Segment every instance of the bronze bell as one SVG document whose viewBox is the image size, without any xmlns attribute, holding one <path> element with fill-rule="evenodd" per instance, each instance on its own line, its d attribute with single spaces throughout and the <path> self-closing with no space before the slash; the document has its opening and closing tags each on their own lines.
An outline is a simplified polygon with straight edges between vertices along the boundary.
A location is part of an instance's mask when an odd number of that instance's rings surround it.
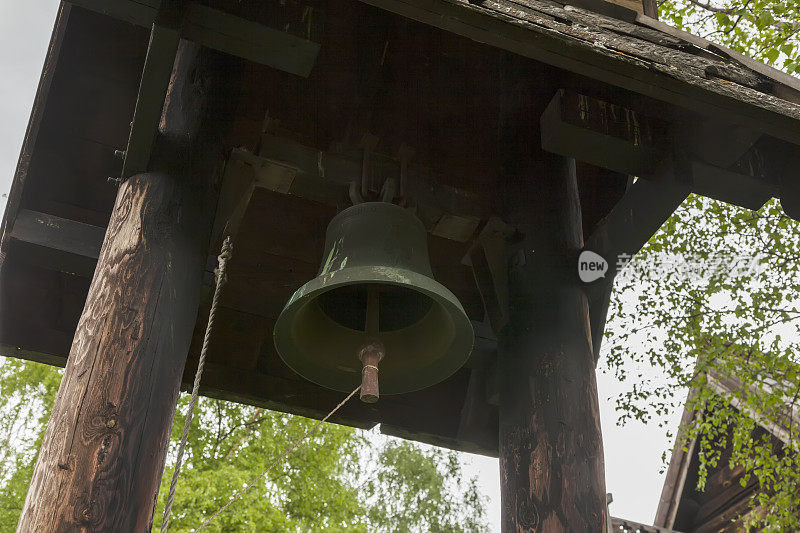
<svg viewBox="0 0 800 533">
<path fill-rule="evenodd" d="M 305 378 L 327 388 L 348 392 L 357 386 L 364 374 L 362 401 L 377 401 L 377 374 L 380 361 L 380 392 L 391 394 L 410 392 L 436 384 L 451 375 L 464 364 L 472 350 L 474 336 L 471 324 L 457 298 L 445 287 L 433 279 L 427 248 L 427 232 L 419 219 L 406 209 L 387 202 L 367 202 L 350 207 L 333 218 L 327 229 L 323 261 L 318 276 L 298 289 L 287 303 L 275 325 L 274 340 L 277 351 L 288 366 Z M 367 390 L 371 379 L 375 381 L 375 392 Z"/>
</svg>

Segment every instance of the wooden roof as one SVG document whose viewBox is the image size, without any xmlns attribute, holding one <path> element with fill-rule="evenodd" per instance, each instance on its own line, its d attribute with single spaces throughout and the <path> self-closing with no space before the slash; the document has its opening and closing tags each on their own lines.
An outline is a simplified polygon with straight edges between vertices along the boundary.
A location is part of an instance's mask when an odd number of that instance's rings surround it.
<svg viewBox="0 0 800 533">
<path fill-rule="evenodd" d="M 800 80 L 729 49 L 672 27 L 648 16 L 601 1 L 560 2 L 545 0 L 490 0 L 479 2 L 460 0 L 365 0 L 370 4 L 555 66 L 709 115 L 723 115 L 735 121 L 792 141 L 800 139 L 795 120 L 800 119 Z M 584 9 L 575 5 L 591 6 L 594 10 Z"/>
<path fill-rule="evenodd" d="M 705 490 L 697 490 L 699 463 L 699 450 L 696 438 L 686 443 L 685 428 L 697 414 L 686 408 L 684 412 L 676 439 L 682 445 L 673 451 L 656 513 L 655 525 L 674 529 L 688 533 L 711 531 L 716 532 L 734 532 L 742 530 L 742 521 L 737 518 L 751 509 L 750 500 L 758 489 L 758 479 L 754 476 L 742 484 L 746 470 L 741 466 L 732 468 L 729 462 L 733 446 L 730 436 L 727 440 L 727 448 L 722 452 L 716 465 L 709 467 Z M 787 397 L 787 412 L 784 419 L 776 423 L 750 413 L 759 426 L 754 432 L 753 439 L 759 439 L 766 434 L 770 435 L 773 449 L 776 453 L 790 442 L 788 429 L 800 423 L 800 411 L 791 404 L 791 398 Z M 723 375 L 717 371 L 710 369 L 708 377 L 709 384 L 717 394 L 730 399 L 735 408 L 742 407 L 733 393 L 742 390 L 743 384 L 738 378 Z M 768 378 L 762 386 L 774 387 L 778 384 Z"/>
<path fill-rule="evenodd" d="M 456 0 L 317 0 L 258 3 L 218 0 L 192 3 L 180 30 L 161 23 L 156 0 L 63 3 L 53 36 L 0 233 L 0 354 L 64 365 L 117 191 L 107 180 L 146 169 L 178 35 L 219 51 L 216 57 L 237 90 L 234 117 L 219 145 L 226 167 L 208 169 L 219 177 L 219 213 L 227 209 L 226 191 L 243 176 L 255 175 L 257 185 L 243 217 L 202 388 L 204 394 L 316 417 L 324 415 L 342 398 L 306 381 L 289 370 L 274 351 L 270 328 L 291 293 L 317 273 L 327 221 L 348 202 L 347 185 L 361 170 L 366 146 L 371 151 L 370 178 L 376 187 L 405 171 L 420 217 L 427 226 L 434 275 L 459 298 L 476 329 L 477 346 L 467 366 L 441 384 L 413 394 L 382 398 L 378 405 L 347 404 L 334 420 L 366 428 L 379 423 L 386 433 L 487 454 L 497 454 L 497 392 L 494 386 L 495 339 L 490 325 L 500 303 L 478 290 L 492 273 L 472 267 L 466 257 L 490 232 L 502 227 L 503 183 L 524 159 L 534 161 L 546 150 L 577 158 L 586 245 L 609 255 L 638 249 L 691 190 L 755 209 L 772 196 L 793 197 L 795 183 L 784 178 L 797 153 L 799 113 L 792 80 L 634 13 L 627 21 L 550 2 L 484 2 L 478 5 Z M 200 350 L 218 242 L 210 243 L 206 287 L 186 370 L 190 377 Z M 599 348 L 611 284 L 589 287 L 595 351 Z M 645 177 L 631 186 L 627 174 Z"/>
</svg>

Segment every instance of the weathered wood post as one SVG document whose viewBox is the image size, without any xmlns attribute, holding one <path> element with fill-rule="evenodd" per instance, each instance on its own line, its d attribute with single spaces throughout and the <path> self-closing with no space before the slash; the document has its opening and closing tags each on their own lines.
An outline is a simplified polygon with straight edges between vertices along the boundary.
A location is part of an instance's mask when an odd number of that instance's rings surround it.
<svg viewBox="0 0 800 533">
<path fill-rule="evenodd" d="M 149 531 L 168 444 L 175 403 L 196 318 L 211 223 L 209 196 L 212 177 L 200 155 L 203 121 L 213 96 L 209 98 L 197 46 L 183 42 L 176 60 L 149 171 L 132 177 L 121 184 L 86 302 L 79 323 L 18 526 L 18 531 Z"/>
<path fill-rule="evenodd" d="M 497 342 L 500 370 L 500 459 L 503 532 L 600 532 L 606 529 L 606 501 L 603 459 L 595 370 L 588 316 L 588 303 L 577 278 L 577 252 L 583 245 L 581 214 L 573 160 L 538 152 L 535 161 L 528 168 L 530 175 L 507 181 L 509 221 L 518 228 L 523 239 L 512 248 L 509 271 L 510 317 Z"/>
</svg>

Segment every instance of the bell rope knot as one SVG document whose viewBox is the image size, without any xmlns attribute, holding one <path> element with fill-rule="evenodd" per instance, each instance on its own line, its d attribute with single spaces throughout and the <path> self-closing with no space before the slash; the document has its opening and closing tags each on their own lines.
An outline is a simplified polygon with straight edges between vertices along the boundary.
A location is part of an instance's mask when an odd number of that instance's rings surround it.
<svg viewBox="0 0 800 533">
<path fill-rule="evenodd" d="M 367 403 L 376 403 L 379 397 L 379 389 L 378 364 L 385 355 L 385 348 L 383 344 L 377 341 L 371 341 L 363 345 L 359 351 L 358 357 L 362 362 L 363 366 L 362 371 L 362 384 L 360 394 L 361 401 Z"/>
</svg>

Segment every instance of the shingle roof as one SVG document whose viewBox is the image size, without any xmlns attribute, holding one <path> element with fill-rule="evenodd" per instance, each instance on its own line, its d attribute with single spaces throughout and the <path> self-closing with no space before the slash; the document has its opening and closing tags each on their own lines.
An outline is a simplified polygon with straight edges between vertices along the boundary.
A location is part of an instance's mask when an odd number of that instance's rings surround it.
<svg viewBox="0 0 800 533">
<path fill-rule="evenodd" d="M 710 114 L 739 105 L 739 113 L 748 114 L 755 120 L 749 124 L 758 126 L 759 120 L 754 115 L 762 111 L 775 115 L 781 131 L 769 131 L 771 124 L 762 125 L 765 131 L 795 142 L 800 141 L 800 129 L 794 121 L 800 120 L 800 80 L 729 49 L 669 26 L 652 18 L 612 4 L 615 10 L 630 13 L 626 20 L 549 0 L 489 0 L 473 3 L 466 0 L 363 0 L 368 3 L 420 21 L 584 75 L 685 107 Z"/>
</svg>

